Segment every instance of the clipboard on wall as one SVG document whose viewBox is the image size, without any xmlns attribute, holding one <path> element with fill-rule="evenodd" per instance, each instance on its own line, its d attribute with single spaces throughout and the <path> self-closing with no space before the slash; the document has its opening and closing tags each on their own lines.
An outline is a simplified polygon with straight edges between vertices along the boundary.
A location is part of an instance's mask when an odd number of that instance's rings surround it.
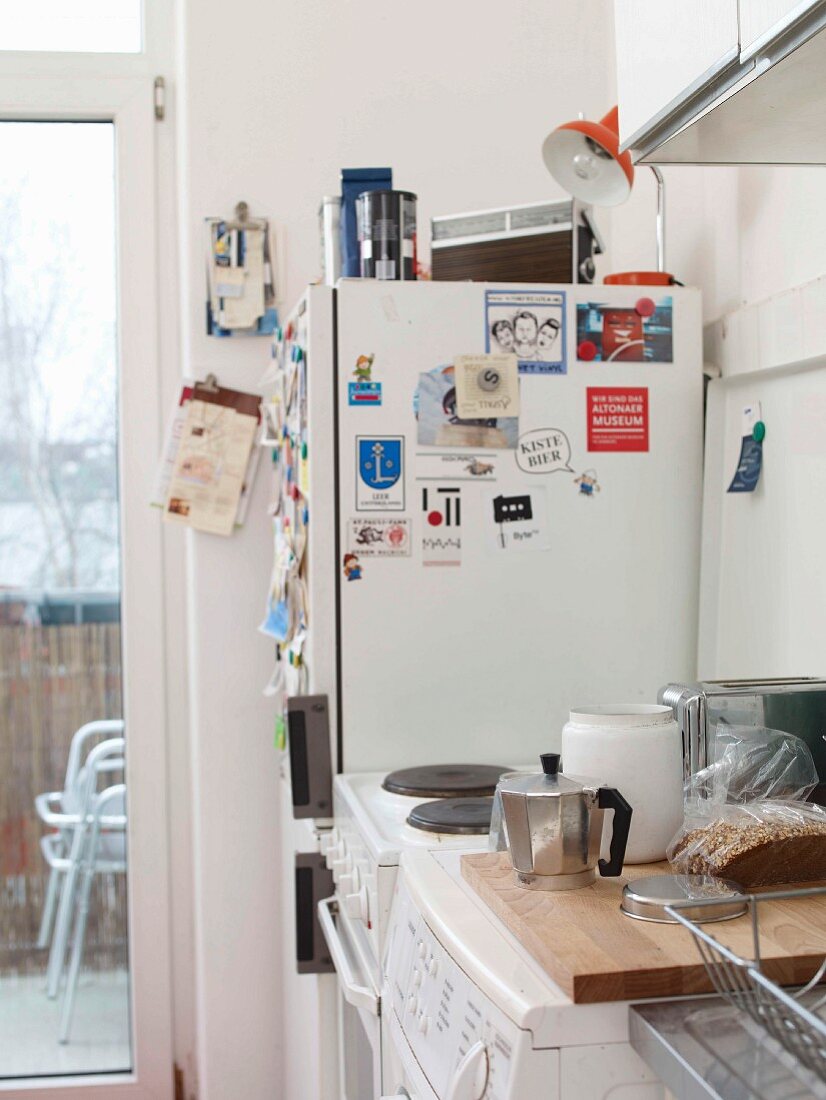
<svg viewBox="0 0 826 1100">
<path fill-rule="evenodd" d="M 237 203 L 234 219 L 206 218 L 207 243 L 206 270 L 207 285 L 206 326 L 208 335 L 229 336 L 237 334 L 272 335 L 277 326 L 278 318 L 275 302 L 276 293 L 270 227 L 267 219 L 250 217 L 247 203 Z"/>
</svg>

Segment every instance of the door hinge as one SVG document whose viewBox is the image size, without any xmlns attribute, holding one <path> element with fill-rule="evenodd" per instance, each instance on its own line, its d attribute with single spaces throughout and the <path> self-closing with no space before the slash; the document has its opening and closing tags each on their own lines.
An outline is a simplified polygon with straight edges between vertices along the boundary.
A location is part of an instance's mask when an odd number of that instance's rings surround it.
<svg viewBox="0 0 826 1100">
<path fill-rule="evenodd" d="M 157 76 L 154 81 L 153 92 L 154 112 L 156 120 L 161 121 L 165 119 L 166 107 L 165 84 L 165 79 L 161 76 Z"/>
</svg>

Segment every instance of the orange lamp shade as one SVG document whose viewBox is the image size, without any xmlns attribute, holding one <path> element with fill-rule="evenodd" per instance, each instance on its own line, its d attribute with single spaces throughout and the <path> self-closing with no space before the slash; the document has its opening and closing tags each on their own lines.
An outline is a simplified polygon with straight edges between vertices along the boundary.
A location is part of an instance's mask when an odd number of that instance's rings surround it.
<svg viewBox="0 0 826 1100">
<path fill-rule="evenodd" d="M 547 136 L 542 147 L 543 160 L 549 172 L 568 193 L 583 202 L 609 206 L 617 205 L 628 199 L 634 179 L 634 170 L 629 152 L 619 152 L 618 109 L 615 105 L 599 122 L 576 120 L 562 124 Z"/>
</svg>

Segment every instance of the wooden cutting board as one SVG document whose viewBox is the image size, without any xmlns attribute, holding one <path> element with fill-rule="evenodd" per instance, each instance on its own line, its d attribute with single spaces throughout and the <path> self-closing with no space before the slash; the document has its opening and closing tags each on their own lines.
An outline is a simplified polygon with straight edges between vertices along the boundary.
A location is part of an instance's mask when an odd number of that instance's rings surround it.
<svg viewBox="0 0 826 1100">
<path fill-rule="evenodd" d="M 645 922 L 625 916 L 619 908 L 623 886 L 629 881 L 669 871 L 668 863 L 634 866 L 622 878 L 598 878 L 594 884 L 582 889 L 553 893 L 525 890 L 515 885 L 508 853 L 488 853 L 462 856 L 462 872 L 465 879 L 575 1004 L 697 994 L 713 990 L 690 932 L 682 926 Z M 765 974 L 782 985 L 802 984 L 811 978 L 826 954 L 826 897 L 763 903 L 760 908 L 761 950 Z M 750 917 L 746 915 L 732 920 L 704 925 L 704 929 L 739 956 L 754 958 Z"/>
</svg>

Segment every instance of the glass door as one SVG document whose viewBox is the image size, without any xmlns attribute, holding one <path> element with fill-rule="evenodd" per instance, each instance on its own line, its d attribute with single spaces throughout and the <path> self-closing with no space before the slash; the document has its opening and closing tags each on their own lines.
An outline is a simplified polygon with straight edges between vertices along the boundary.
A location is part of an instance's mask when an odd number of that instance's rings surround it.
<svg viewBox="0 0 826 1100">
<path fill-rule="evenodd" d="M 50 1099 L 69 1089 L 74 1100 L 172 1097 L 172 1068 L 163 573 L 162 534 L 147 500 L 160 443 L 159 358 L 155 144 L 151 78 L 64 80 L 0 75 L 0 526 L 0 1092 Z"/>
<path fill-rule="evenodd" d="M 0 1078 L 131 1071 L 126 835 L 122 737 L 121 566 L 119 527 L 114 128 L 113 123 L 0 121 L 0 394 L 0 633 Z"/>
</svg>

